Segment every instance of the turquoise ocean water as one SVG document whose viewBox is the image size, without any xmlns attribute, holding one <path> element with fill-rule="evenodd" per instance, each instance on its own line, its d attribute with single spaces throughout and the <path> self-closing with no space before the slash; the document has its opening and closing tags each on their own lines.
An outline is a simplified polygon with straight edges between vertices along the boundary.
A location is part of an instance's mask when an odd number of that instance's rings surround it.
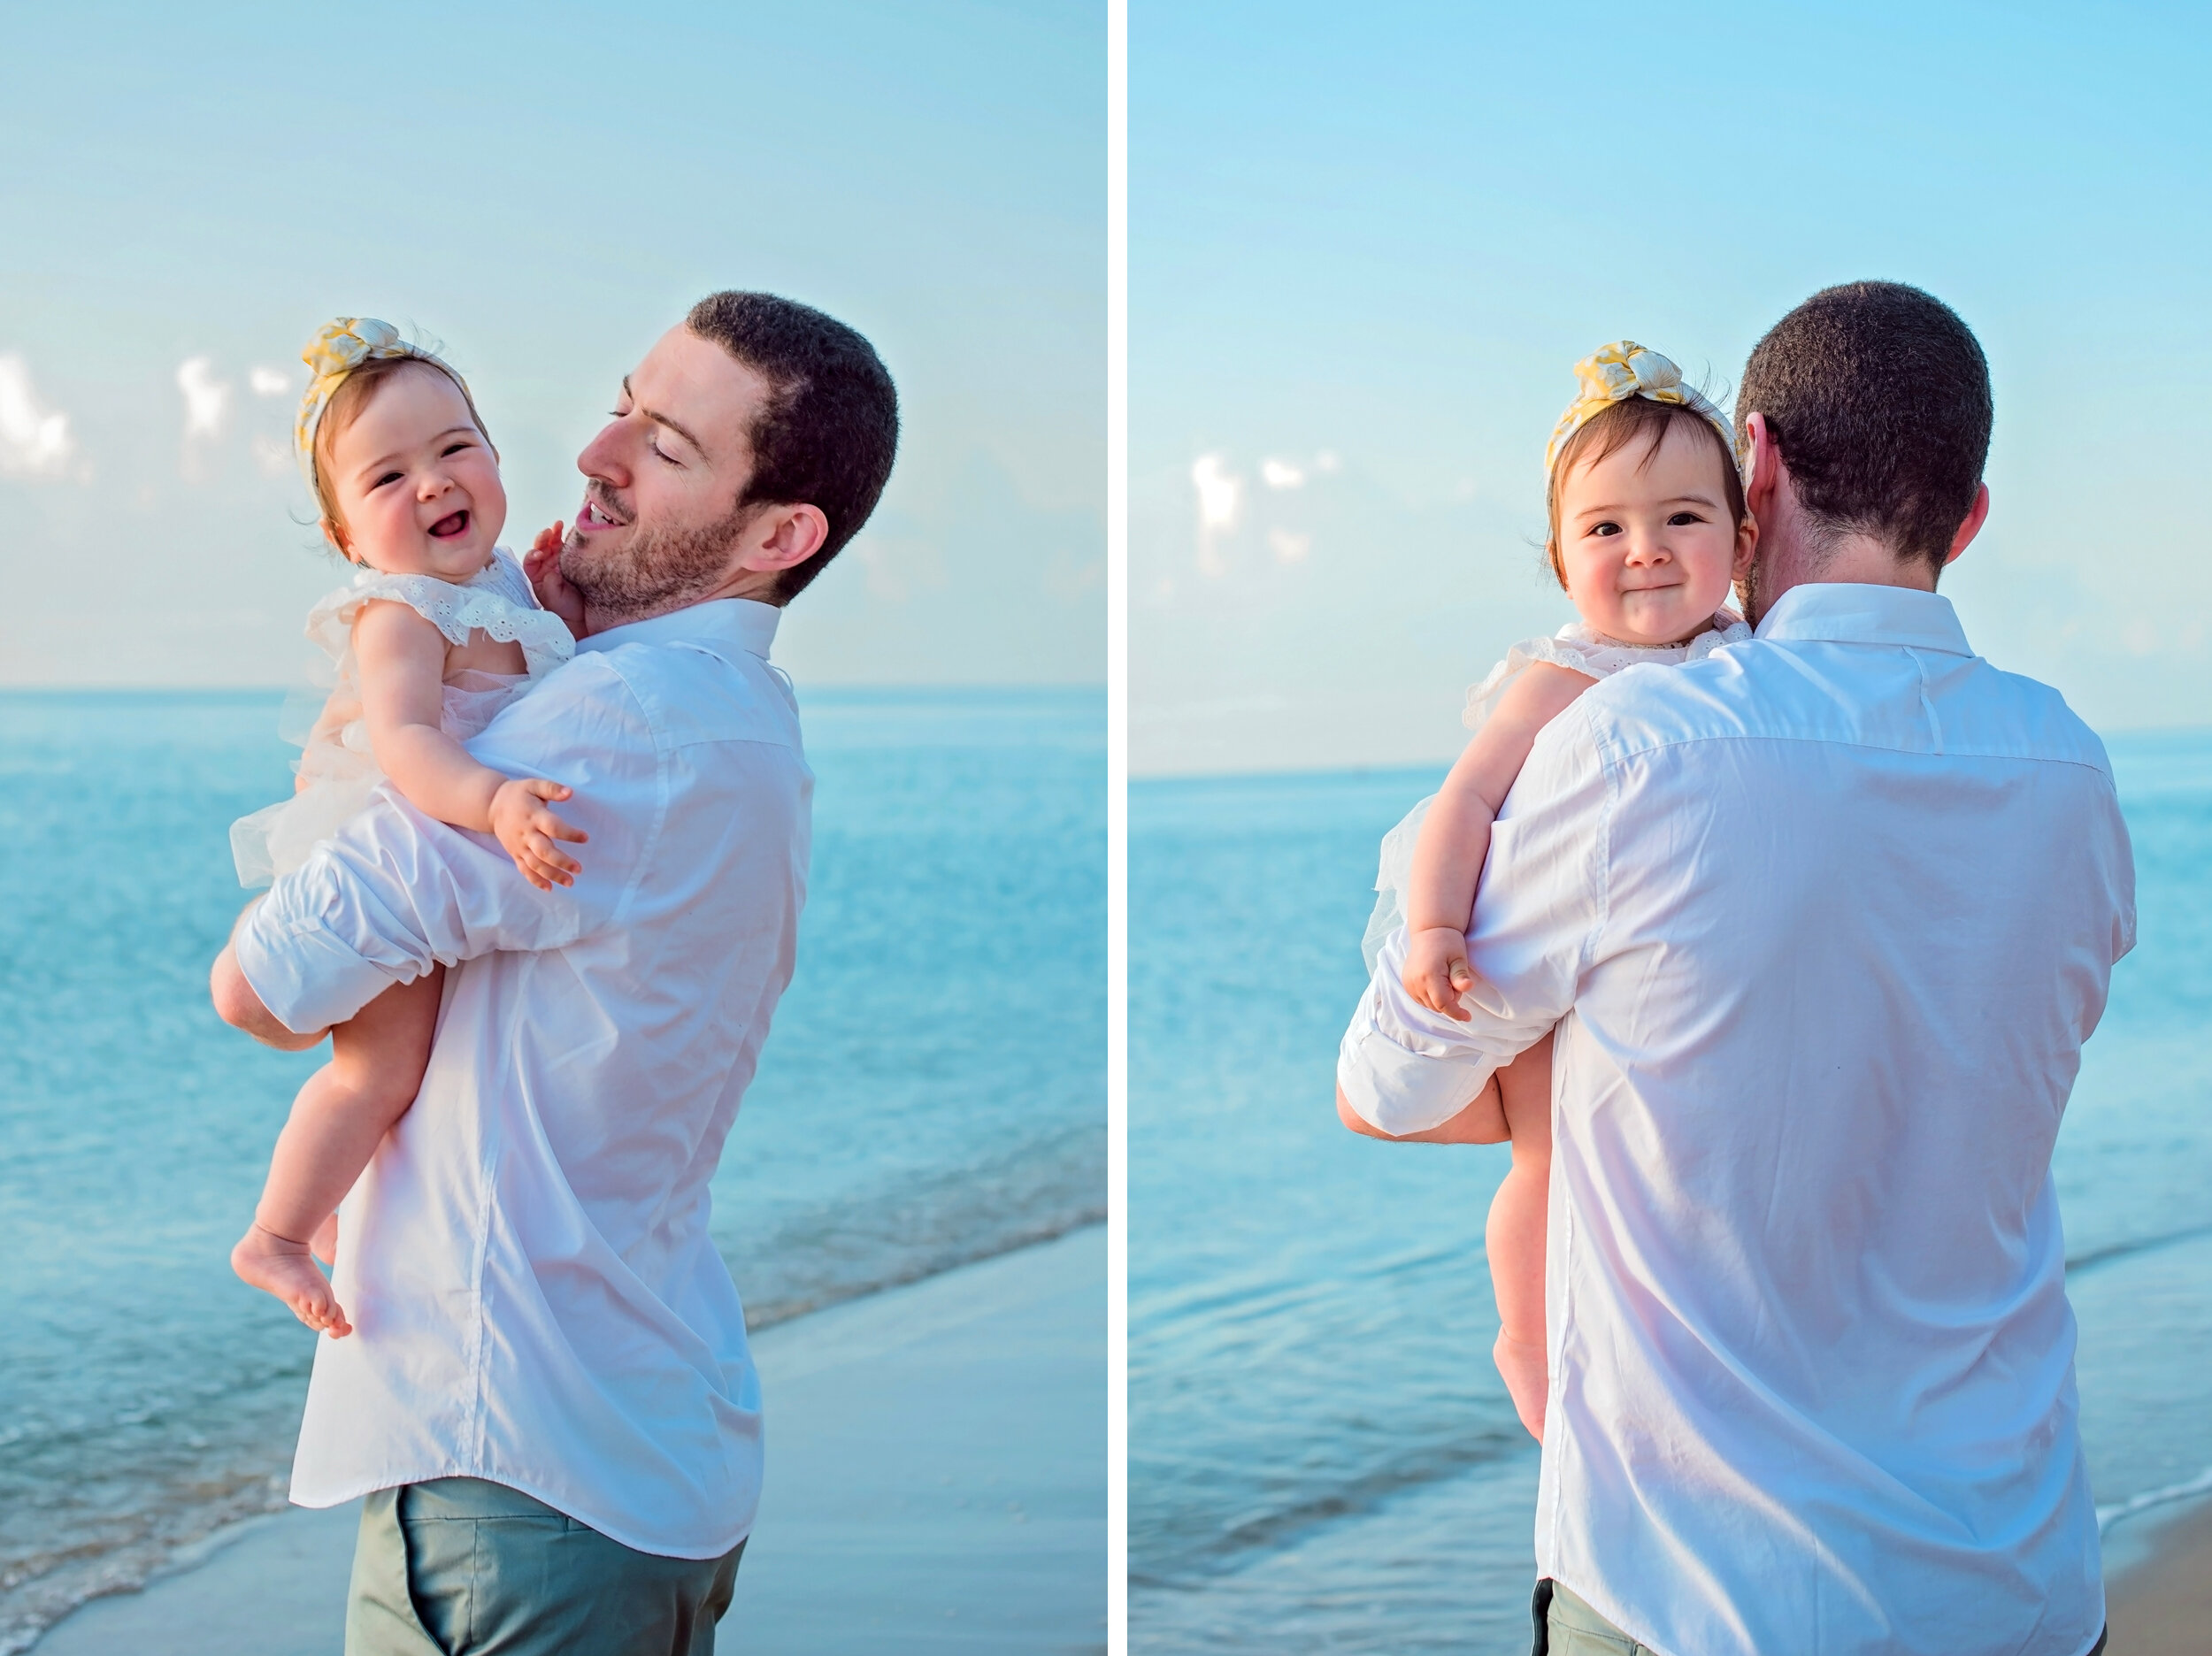
<svg viewBox="0 0 2212 1656">
<path fill-rule="evenodd" d="M 141 1580 L 173 1551 L 228 1520 L 280 1505 L 313 1341 L 279 1304 L 235 1283 L 226 1254 L 250 1216 L 277 1127 L 314 1058 L 272 1054 L 219 1025 L 204 997 L 205 970 L 243 899 L 228 865 L 227 823 L 289 787 L 274 695 L 16 695 L 0 702 L 0 1656 L 88 1595 Z M 798 964 L 715 1184 L 716 1231 L 757 1326 L 1056 1234 L 1102 1216 L 1104 1199 L 1104 715 L 1100 694 L 1074 693 L 830 694 L 802 697 L 810 760 L 818 776 L 813 880 Z"/>
<path fill-rule="evenodd" d="M 1536 1448 L 1517 1426 L 1487 1356 L 1495 1326 L 1481 1240 L 1504 1149 L 1391 1146 L 1354 1138 L 1335 1123 L 1332 1082 L 1336 1043 L 1364 980 L 1358 951 L 1380 836 L 1440 771 L 1140 783 L 1131 807 L 1130 1524 L 1132 1646 L 1149 1656 L 1187 1652 L 1526 1652 Z M 2087 1454 L 2112 1568 L 2212 1465 L 2212 732 L 2115 740 L 2110 747 L 2138 860 L 2140 935 L 2087 1054 L 2057 1150 Z"/>
</svg>

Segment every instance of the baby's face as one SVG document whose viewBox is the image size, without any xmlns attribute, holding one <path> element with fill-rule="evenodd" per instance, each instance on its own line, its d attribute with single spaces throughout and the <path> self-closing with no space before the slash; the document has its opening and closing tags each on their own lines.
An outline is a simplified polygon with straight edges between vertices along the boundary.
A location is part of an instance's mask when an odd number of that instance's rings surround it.
<svg viewBox="0 0 2212 1656">
<path fill-rule="evenodd" d="M 434 368 L 409 368 L 380 383 L 367 405 L 331 444 L 328 476 L 343 519 L 342 528 L 325 527 L 347 557 L 386 573 L 425 575 L 452 582 L 463 581 L 488 566 L 508 508 L 495 458 L 457 387 Z"/>
<path fill-rule="evenodd" d="M 1718 447 L 1685 419 L 1670 423 L 1655 454 L 1645 440 L 1633 440 L 1600 460 L 1578 464 L 1561 481 L 1559 504 L 1560 553 L 1570 597 L 1583 618 L 1601 633 L 1631 643 L 1655 645 L 1685 641 L 1699 633 L 1728 597 L 1732 582 L 1748 566 L 1755 535 L 1732 520 Z"/>
</svg>

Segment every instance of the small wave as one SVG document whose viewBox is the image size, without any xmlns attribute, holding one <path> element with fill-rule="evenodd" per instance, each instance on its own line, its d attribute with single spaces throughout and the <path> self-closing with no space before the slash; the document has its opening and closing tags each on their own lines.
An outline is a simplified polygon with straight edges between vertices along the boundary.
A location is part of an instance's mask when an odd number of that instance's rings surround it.
<svg viewBox="0 0 2212 1656">
<path fill-rule="evenodd" d="M 2124 1258 L 2212 1235 L 2212 1224 L 2200 1224 L 2144 1238 L 2125 1240 L 2087 1250 L 2067 1259 L 2065 1268 L 2069 1274 L 2075 1274 Z"/>
<path fill-rule="evenodd" d="M 1224 1522 L 1214 1538 L 1175 1548 L 1181 1568 L 1171 1576 L 1133 1562 L 1128 1577 L 1132 1586 L 1174 1590 L 1194 1585 L 1193 1579 L 1226 1573 L 1255 1553 L 1280 1551 L 1297 1536 L 1346 1520 L 1369 1514 L 1399 1495 L 1535 1452 L 1536 1445 L 1516 1429 L 1484 1430 L 1454 1441 L 1425 1445 L 1415 1453 L 1347 1481 L 1274 1506 Z"/>
<path fill-rule="evenodd" d="M 2212 1467 L 2186 1481 L 2141 1493 L 2118 1503 L 2100 1506 L 2095 1509 L 2100 1535 L 2116 1522 L 2143 1511 L 2212 1493 Z"/>
</svg>

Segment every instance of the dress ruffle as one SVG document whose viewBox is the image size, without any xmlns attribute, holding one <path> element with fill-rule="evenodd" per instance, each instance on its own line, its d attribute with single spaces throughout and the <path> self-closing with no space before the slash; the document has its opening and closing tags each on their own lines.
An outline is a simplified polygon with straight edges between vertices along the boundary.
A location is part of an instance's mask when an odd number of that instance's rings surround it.
<svg viewBox="0 0 2212 1656">
<path fill-rule="evenodd" d="M 573 656 L 574 640 L 561 619 L 539 607 L 520 565 L 503 548 L 496 548 L 491 564 L 465 584 L 452 584 L 427 576 L 361 571 L 349 586 L 325 596 L 310 612 L 305 632 L 337 663 L 350 651 L 352 625 L 369 602 L 388 600 L 404 603 L 437 626 L 452 645 L 461 646 L 479 629 L 495 640 L 518 643 L 524 649 L 528 677 L 536 678 Z"/>
<path fill-rule="evenodd" d="M 463 669 L 442 684 L 441 728 L 457 740 L 469 740 L 536 678 L 573 656 L 574 640 L 561 619 L 538 608 L 521 565 L 502 548 L 487 568 L 465 584 L 364 570 L 346 586 L 324 597 L 310 612 L 306 635 L 326 652 L 335 670 L 335 685 L 304 741 L 295 795 L 236 820 L 229 833 L 241 886 L 258 887 L 296 867 L 365 805 L 386 778 L 376 761 L 364 719 L 351 635 L 352 624 L 368 602 L 389 600 L 409 605 L 457 646 L 477 631 L 523 648 L 526 671 L 516 676 Z"/>
</svg>

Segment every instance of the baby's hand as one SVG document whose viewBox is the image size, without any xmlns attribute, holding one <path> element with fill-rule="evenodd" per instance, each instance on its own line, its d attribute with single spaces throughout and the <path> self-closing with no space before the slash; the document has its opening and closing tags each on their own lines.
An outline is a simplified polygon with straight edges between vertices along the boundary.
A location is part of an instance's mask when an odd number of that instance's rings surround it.
<svg viewBox="0 0 2212 1656">
<path fill-rule="evenodd" d="M 541 778 L 518 778 L 507 781 L 495 792 L 489 811 L 492 832 L 527 879 L 540 890 L 550 890 L 553 885 L 571 886 L 581 865 L 557 848 L 555 840 L 585 843 L 589 836 L 547 809 L 544 801 L 566 800 L 572 795 L 570 787 Z"/>
<path fill-rule="evenodd" d="M 1413 932 L 1409 935 L 1406 959 L 1401 979 L 1407 992 L 1423 1006 L 1461 1022 L 1469 1021 L 1470 1015 L 1460 1003 L 1460 998 L 1476 980 L 1467 959 L 1464 935 L 1448 925 Z"/>
<path fill-rule="evenodd" d="M 525 571 L 542 608 L 560 617 L 575 637 L 583 637 L 584 607 L 581 595 L 559 571 L 558 557 L 565 536 L 565 525 L 559 522 L 539 533 L 524 560 Z"/>
</svg>

